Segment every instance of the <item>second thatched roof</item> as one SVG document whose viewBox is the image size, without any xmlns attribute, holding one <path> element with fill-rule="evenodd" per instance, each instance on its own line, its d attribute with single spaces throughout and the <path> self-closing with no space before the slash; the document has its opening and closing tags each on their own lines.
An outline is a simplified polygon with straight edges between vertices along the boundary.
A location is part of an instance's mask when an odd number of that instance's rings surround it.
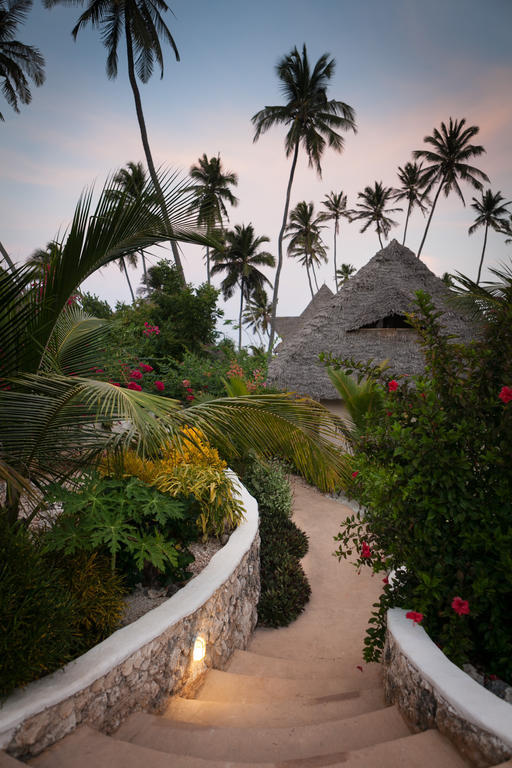
<svg viewBox="0 0 512 768">
<path fill-rule="evenodd" d="M 329 352 L 338 357 L 365 361 L 373 359 L 375 363 L 387 361 L 394 374 L 418 374 L 424 370 L 424 361 L 415 330 L 408 328 L 403 316 L 411 310 L 416 291 L 421 290 L 430 294 L 437 309 L 443 313 L 440 319 L 447 332 L 456 335 L 463 341 L 468 341 L 475 336 L 474 326 L 447 303 L 449 292 L 447 286 L 418 259 L 412 251 L 393 240 L 342 286 L 338 293 L 320 304 L 307 318 L 301 317 L 300 334 L 297 327 L 280 345 L 278 354 L 269 365 L 269 382 L 274 386 L 318 399 L 334 399 L 339 397 L 318 358 L 320 351 Z"/>
</svg>

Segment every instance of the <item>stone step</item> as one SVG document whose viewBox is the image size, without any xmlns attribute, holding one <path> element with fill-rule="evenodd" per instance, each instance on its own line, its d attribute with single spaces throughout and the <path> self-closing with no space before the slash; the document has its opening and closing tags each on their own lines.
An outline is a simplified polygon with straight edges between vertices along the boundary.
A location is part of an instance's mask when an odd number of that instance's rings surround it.
<svg viewBox="0 0 512 768">
<path fill-rule="evenodd" d="M 330 679 L 293 679 L 274 677 L 244 675 L 210 669 L 203 684 L 196 695 L 197 699 L 203 701 L 222 701 L 243 703 L 300 698 L 317 698 L 372 689 L 376 687 L 375 680 L 364 671 L 354 680 L 348 680 L 334 677 Z"/>
<path fill-rule="evenodd" d="M 386 707 L 382 688 L 372 688 L 364 691 L 351 691 L 307 699 L 274 700 L 245 703 L 225 701 L 211 701 L 192 699 L 186 699 L 176 696 L 171 698 L 163 717 L 176 721 L 193 723 L 204 725 L 242 727 L 280 727 L 299 726 L 343 719 Z"/>
<path fill-rule="evenodd" d="M 222 727 L 218 728 L 180 722 L 172 722 L 162 717 L 140 713 L 134 714 L 113 734 L 114 738 L 165 752 L 207 759 L 244 762 L 277 762 L 285 760 L 299 760 L 351 751 L 408 735 L 410 731 L 396 708 L 389 707 L 380 710 L 337 721 L 286 728 L 244 728 Z"/>
<path fill-rule="evenodd" d="M 309 677 L 313 679 L 338 677 L 350 681 L 359 681 L 362 675 L 373 680 L 375 685 L 380 684 L 382 677 L 382 667 L 378 664 L 360 664 L 363 670 L 362 674 L 352 659 L 348 662 L 338 658 L 324 659 L 310 658 L 308 662 L 291 659 L 265 655 L 248 651 L 235 650 L 227 666 L 226 671 L 239 674 L 260 676 L 279 677 L 293 679 Z"/>
<path fill-rule="evenodd" d="M 269 768 L 268 764 L 252 764 L 204 759 L 187 755 L 175 755 L 112 738 L 86 726 L 83 726 L 74 732 L 29 761 L 28 765 L 38 768 L 206 768 Z M 15 765 L 6 764 L 4 768 L 20 768 L 22 763 L 14 761 Z"/>
</svg>

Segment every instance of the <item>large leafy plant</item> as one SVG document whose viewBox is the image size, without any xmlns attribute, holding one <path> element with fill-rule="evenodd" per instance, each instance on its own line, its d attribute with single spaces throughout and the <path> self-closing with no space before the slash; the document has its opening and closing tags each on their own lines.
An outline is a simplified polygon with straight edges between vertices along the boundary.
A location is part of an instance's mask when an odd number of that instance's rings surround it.
<svg viewBox="0 0 512 768">
<path fill-rule="evenodd" d="M 511 679 L 512 639 L 508 630 L 511 597 L 510 572 L 512 565 L 512 474 L 512 307 L 504 284 L 500 300 L 481 302 L 482 337 L 466 347 L 443 335 L 439 316 L 428 296 L 418 293 L 416 315 L 410 318 L 421 338 L 427 364 L 425 377 L 392 377 L 375 366 L 359 366 L 366 376 L 373 374 L 384 401 L 384 410 L 370 414 L 363 434 L 354 439 L 352 492 L 366 510 L 348 517 L 342 523 L 337 556 L 355 556 L 357 567 L 368 566 L 384 575 L 384 590 L 371 618 L 364 655 L 368 661 L 378 660 L 383 646 L 386 608 L 399 605 L 411 610 L 411 620 L 420 620 L 449 657 L 459 664 L 470 659 L 488 672 Z M 385 573 L 395 569 L 396 579 L 390 584 Z"/>
</svg>

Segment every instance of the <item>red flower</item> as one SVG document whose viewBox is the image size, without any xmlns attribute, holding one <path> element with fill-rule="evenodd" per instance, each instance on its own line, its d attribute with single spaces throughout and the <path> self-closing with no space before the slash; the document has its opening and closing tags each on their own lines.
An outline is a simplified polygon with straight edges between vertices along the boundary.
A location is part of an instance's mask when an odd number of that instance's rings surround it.
<svg viewBox="0 0 512 768">
<path fill-rule="evenodd" d="M 193 388 L 189 387 L 187 387 L 186 390 L 189 393 L 193 393 Z"/>
<path fill-rule="evenodd" d="M 392 415 L 392 411 L 388 410 L 387 412 L 386 410 L 386 416 L 390 416 Z"/>
<path fill-rule="evenodd" d="M 383 578 L 382 581 L 384 584 L 388 584 L 389 582 L 389 580 L 387 576 Z"/>
<path fill-rule="evenodd" d="M 369 546 L 366 542 L 362 542 L 361 549 L 361 557 L 365 559 L 371 558 L 371 550 Z"/>
<path fill-rule="evenodd" d="M 151 372 L 154 370 L 152 366 L 146 364 L 142 364 L 138 367 L 140 367 L 141 371 L 146 372 Z"/>
<path fill-rule="evenodd" d="M 355 470 L 357 471 L 352 472 L 352 478 L 356 478 L 358 476 L 359 472 L 359 471 Z"/>
<path fill-rule="evenodd" d="M 189 394 L 188 396 L 187 394 L 186 400 L 188 401 L 192 401 L 196 398 L 194 396 Z"/>
<path fill-rule="evenodd" d="M 113 386 L 120 387 L 120 383 L 112 381 L 109 381 Z"/>
<path fill-rule="evenodd" d="M 356 667 L 359 671 L 363 672 L 363 667 L 360 665 L 356 665 Z"/>
<path fill-rule="evenodd" d="M 164 391 L 165 387 L 164 383 L 161 381 L 155 381 L 154 384 L 157 390 L 161 392 Z"/>
<path fill-rule="evenodd" d="M 132 370 L 129 375 L 130 375 L 130 378 L 140 380 L 143 378 L 143 375 L 141 371 L 137 370 Z"/>
<path fill-rule="evenodd" d="M 505 405 L 506 404 L 512 401 L 512 387 L 508 386 L 503 386 L 499 394 L 499 397 Z"/>
<path fill-rule="evenodd" d="M 395 380 L 391 380 L 388 384 L 388 388 L 389 392 L 393 392 L 397 390 L 399 386 L 398 382 Z"/>
<path fill-rule="evenodd" d="M 415 611 L 410 611 L 406 613 L 406 618 L 411 620 L 416 623 L 421 623 L 422 619 L 423 620 L 424 616 L 423 614 Z"/>
<path fill-rule="evenodd" d="M 187 379 L 184 379 L 182 382 L 182 386 L 186 388 L 190 387 L 191 386 L 191 382 Z"/>
<path fill-rule="evenodd" d="M 138 384 L 134 382 L 130 382 L 127 386 L 128 389 L 136 391 L 141 391 L 142 389 L 142 387 Z"/>
<path fill-rule="evenodd" d="M 467 600 L 463 600 L 461 597 L 457 596 L 453 598 L 451 605 L 452 609 L 459 615 L 466 615 L 470 614 L 469 604 Z"/>
</svg>

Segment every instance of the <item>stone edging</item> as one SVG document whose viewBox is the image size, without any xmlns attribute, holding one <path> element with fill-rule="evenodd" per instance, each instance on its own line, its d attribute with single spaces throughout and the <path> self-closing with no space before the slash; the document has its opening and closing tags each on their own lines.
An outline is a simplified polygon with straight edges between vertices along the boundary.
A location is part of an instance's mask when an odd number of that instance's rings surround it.
<svg viewBox="0 0 512 768">
<path fill-rule="evenodd" d="M 163 707 L 169 694 L 182 692 L 196 684 L 209 667 L 223 668 L 235 648 L 246 648 L 257 619 L 256 608 L 260 592 L 259 566 L 258 506 L 256 502 L 235 475 L 230 473 L 245 508 L 246 518 L 231 535 L 226 545 L 216 553 L 202 572 L 171 598 L 133 623 L 121 629 L 63 668 L 14 692 L 0 708 L 0 747 L 16 757 L 24 757 L 38 753 L 80 725 L 87 724 L 111 733 L 131 712 L 142 709 L 156 711 Z M 206 639 L 206 659 L 200 663 L 191 660 L 192 644 L 199 633 Z"/>
<path fill-rule="evenodd" d="M 387 634 L 384 655 L 384 680 L 387 703 L 396 703 L 401 711 L 417 730 L 436 728 L 450 738 L 461 752 L 479 768 L 495 765 L 512 757 L 512 706 L 481 686 L 448 659 L 430 638 L 423 628 L 406 618 L 404 609 L 393 608 L 387 612 Z"/>
</svg>

